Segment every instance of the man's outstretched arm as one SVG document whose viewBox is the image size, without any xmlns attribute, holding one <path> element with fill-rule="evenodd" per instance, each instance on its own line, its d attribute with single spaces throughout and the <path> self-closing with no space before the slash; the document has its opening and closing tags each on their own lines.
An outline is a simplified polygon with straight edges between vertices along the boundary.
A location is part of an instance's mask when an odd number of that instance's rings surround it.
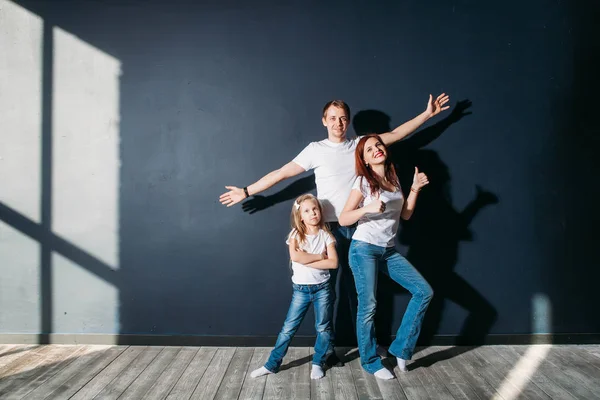
<svg viewBox="0 0 600 400">
<path fill-rule="evenodd" d="M 388 146 L 406 137 L 415 131 L 425 122 L 429 119 L 435 116 L 441 112 L 449 108 L 449 106 L 444 106 L 449 100 L 449 96 L 443 93 L 434 100 L 430 94 L 426 110 L 414 118 L 399 126 L 390 132 L 383 133 L 379 135 L 384 144 Z"/>
<path fill-rule="evenodd" d="M 257 194 L 267 189 L 284 180 L 305 172 L 304 168 L 292 161 L 282 167 L 269 173 L 256 182 L 250 185 L 246 188 L 249 196 Z M 225 186 L 229 191 L 220 196 L 220 202 L 228 207 L 232 206 L 244 200 L 247 196 L 243 189 L 233 186 Z"/>
</svg>

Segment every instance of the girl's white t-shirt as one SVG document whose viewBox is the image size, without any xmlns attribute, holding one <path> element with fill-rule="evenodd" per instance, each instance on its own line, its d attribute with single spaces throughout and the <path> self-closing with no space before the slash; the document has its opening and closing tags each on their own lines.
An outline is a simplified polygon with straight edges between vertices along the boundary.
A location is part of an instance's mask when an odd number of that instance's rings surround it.
<svg viewBox="0 0 600 400">
<path fill-rule="evenodd" d="M 386 207 L 384 213 L 371 214 L 367 214 L 359 219 L 356 230 L 353 236 L 354 239 L 382 247 L 390 247 L 394 246 L 394 242 L 399 224 L 399 220 L 404 202 L 404 197 L 400 189 L 394 192 L 382 190 L 379 193 L 379 199 L 386 203 Z M 364 198 L 360 207 L 366 206 L 378 198 L 372 196 L 368 181 L 362 177 L 358 177 L 351 189 L 360 191 Z"/>
<path fill-rule="evenodd" d="M 317 269 L 292 261 L 292 268 L 293 272 L 292 279 L 293 283 L 305 285 L 319 284 L 328 281 L 330 277 L 330 274 L 328 270 Z M 306 235 L 306 240 L 302 243 L 298 244 L 300 248 L 310 254 L 322 254 L 327 250 L 327 246 L 335 241 L 331 235 L 325 231 L 321 229 L 316 235 Z M 299 239 L 295 230 L 290 233 L 287 241 L 285 243 L 289 245 L 290 239 L 293 238 L 299 243 Z"/>
</svg>

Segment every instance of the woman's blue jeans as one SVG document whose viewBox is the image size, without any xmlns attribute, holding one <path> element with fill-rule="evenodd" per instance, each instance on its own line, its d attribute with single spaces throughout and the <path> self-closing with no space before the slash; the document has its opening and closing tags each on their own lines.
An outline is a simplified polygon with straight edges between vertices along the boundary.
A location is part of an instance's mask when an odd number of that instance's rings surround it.
<svg viewBox="0 0 600 400">
<path fill-rule="evenodd" d="M 350 246 L 349 259 L 355 282 L 358 300 L 357 323 L 357 335 L 361 364 L 367 372 L 374 373 L 383 367 L 381 361 L 376 352 L 376 341 L 374 319 L 376 308 L 377 275 L 380 270 L 410 292 L 412 296 L 405 313 L 395 339 L 388 350 L 392 355 L 407 360 L 412 358 L 425 313 L 433 295 L 432 288 L 416 269 L 392 247 L 385 248 L 357 240 L 353 240 Z"/>
</svg>

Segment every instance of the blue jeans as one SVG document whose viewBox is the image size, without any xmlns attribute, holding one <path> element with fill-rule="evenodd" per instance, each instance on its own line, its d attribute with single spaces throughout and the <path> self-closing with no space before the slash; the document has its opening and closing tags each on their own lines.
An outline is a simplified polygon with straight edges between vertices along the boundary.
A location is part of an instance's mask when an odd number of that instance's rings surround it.
<svg viewBox="0 0 600 400">
<path fill-rule="evenodd" d="M 298 329 L 306 314 L 311 303 L 314 304 L 315 320 L 315 326 L 317 335 L 314 349 L 313 364 L 323 367 L 325 362 L 326 355 L 330 347 L 332 333 L 331 312 L 331 307 L 332 293 L 329 281 L 320 284 L 312 285 L 303 285 L 293 284 L 293 294 L 291 303 L 282 329 L 278 336 L 274 349 L 271 351 L 270 356 L 264 367 L 274 373 L 278 371 L 290 345 L 291 340 Z"/>
<path fill-rule="evenodd" d="M 358 299 L 357 326 L 358 346 L 361 359 L 361 364 L 367 372 L 373 373 L 384 367 L 376 352 L 376 343 L 374 319 L 376 308 L 376 291 L 378 270 L 384 273 L 411 293 L 412 297 L 408 305 L 395 339 L 388 350 L 392 355 L 407 360 L 412 358 L 425 313 L 433 295 L 432 288 L 416 269 L 392 247 L 386 248 L 353 239 L 350 248 L 350 265 L 354 276 Z"/>
<path fill-rule="evenodd" d="M 329 222 L 328 225 L 336 241 L 336 250 L 338 257 L 338 269 L 330 270 L 331 277 L 330 280 L 333 292 L 332 308 L 333 322 L 333 331 L 337 332 L 340 326 L 338 315 L 340 300 L 347 300 L 342 298 L 342 293 L 346 294 L 352 321 L 356 321 L 356 291 L 353 284 L 349 266 L 349 250 L 353 235 L 356 229 L 356 225 L 348 226 L 342 226 L 337 222 Z M 335 333 L 332 337 L 332 350 L 335 337 Z"/>
</svg>

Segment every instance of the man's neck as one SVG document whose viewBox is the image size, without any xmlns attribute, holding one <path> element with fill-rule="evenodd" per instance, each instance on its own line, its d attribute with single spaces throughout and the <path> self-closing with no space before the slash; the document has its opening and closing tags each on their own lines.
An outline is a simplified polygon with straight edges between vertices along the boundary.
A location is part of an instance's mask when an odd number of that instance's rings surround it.
<svg viewBox="0 0 600 400">
<path fill-rule="evenodd" d="M 346 141 L 346 136 L 345 134 L 341 137 L 336 137 L 332 135 L 328 135 L 328 139 L 330 142 L 337 143 L 342 143 Z"/>
</svg>

